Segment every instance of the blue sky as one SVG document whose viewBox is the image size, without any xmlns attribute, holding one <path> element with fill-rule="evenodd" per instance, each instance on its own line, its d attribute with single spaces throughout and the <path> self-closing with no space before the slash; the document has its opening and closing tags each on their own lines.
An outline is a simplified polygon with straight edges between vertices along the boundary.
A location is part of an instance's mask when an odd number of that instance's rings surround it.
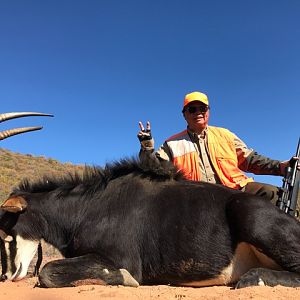
<svg viewBox="0 0 300 300">
<path fill-rule="evenodd" d="M 139 148 L 137 137 L 138 121 L 151 121 L 153 134 L 157 147 L 168 137 L 185 128 L 185 122 L 181 113 L 183 98 L 186 93 L 197 90 L 207 93 L 211 104 L 210 124 L 227 128 L 238 135 L 250 147 L 262 154 L 280 160 L 288 159 L 295 153 L 299 135 L 300 87 L 300 0 L 270 0 L 212 0 L 208 1 L 180 0 L 80 0 L 42 0 L 10 1 L 0 0 L 0 85 L 1 113 L 19 111 L 36 111 L 55 114 L 54 118 L 33 117 L 13 120 L 2 123 L 0 130 L 17 127 L 40 125 L 44 126 L 43 130 L 13 137 L 1 141 L 1 147 L 25 154 L 41 155 L 64 162 L 101 165 L 125 157 L 137 155 Z M 260 176 L 255 179 L 280 185 L 282 179 L 268 176 Z"/>
</svg>

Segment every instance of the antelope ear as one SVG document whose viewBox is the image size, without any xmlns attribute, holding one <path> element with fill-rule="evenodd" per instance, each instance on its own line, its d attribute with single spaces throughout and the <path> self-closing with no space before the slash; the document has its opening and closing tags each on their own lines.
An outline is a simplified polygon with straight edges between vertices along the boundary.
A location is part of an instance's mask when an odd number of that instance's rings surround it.
<svg viewBox="0 0 300 300">
<path fill-rule="evenodd" d="M 10 198 L 9 198 L 3 202 L 3 203 L 0 207 L 2 210 L 14 213 L 20 212 L 25 210 L 27 206 L 27 202 L 23 197 L 19 196 L 14 196 Z"/>
</svg>

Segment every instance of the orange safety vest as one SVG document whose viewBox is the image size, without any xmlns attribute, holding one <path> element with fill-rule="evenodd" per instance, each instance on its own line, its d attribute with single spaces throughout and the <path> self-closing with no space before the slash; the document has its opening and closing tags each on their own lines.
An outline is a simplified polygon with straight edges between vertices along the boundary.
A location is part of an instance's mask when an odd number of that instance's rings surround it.
<svg viewBox="0 0 300 300">
<path fill-rule="evenodd" d="M 234 143 L 234 136 L 228 129 L 212 126 L 208 126 L 207 135 L 208 147 L 210 159 L 215 171 L 220 179 L 222 184 L 231 188 L 239 189 L 239 188 L 244 186 L 249 182 L 254 182 L 253 178 L 248 177 L 239 169 L 235 146 Z M 170 150 L 173 159 L 173 163 L 184 173 L 186 178 L 190 180 L 201 181 L 200 159 L 194 144 L 191 140 L 186 129 L 183 131 L 169 138 L 166 142 Z"/>
</svg>

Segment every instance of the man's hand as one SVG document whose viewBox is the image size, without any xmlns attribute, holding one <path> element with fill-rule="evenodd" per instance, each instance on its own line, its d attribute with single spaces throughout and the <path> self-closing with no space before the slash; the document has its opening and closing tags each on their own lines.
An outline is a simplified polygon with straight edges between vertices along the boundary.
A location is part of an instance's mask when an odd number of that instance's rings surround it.
<svg viewBox="0 0 300 300">
<path fill-rule="evenodd" d="M 285 175 L 285 172 L 286 168 L 290 166 L 291 168 L 296 162 L 297 164 L 297 170 L 300 171 L 300 162 L 298 157 L 292 157 L 291 159 L 286 161 L 282 161 L 280 164 L 280 171 L 283 176 Z"/>
<path fill-rule="evenodd" d="M 139 124 L 140 130 L 137 135 L 140 141 L 149 140 L 153 139 L 152 138 L 151 133 L 151 126 L 149 121 L 147 121 L 146 127 L 146 131 L 143 124 L 140 120 Z"/>
<path fill-rule="evenodd" d="M 144 126 L 142 122 L 139 122 L 140 131 L 139 131 L 137 136 L 141 144 L 141 146 L 143 150 L 153 150 L 154 148 L 154 141 L 151 134 L 151 126 L 149 121 L 147 121 L 146 128 L 145 130 Z"/>
</svg>

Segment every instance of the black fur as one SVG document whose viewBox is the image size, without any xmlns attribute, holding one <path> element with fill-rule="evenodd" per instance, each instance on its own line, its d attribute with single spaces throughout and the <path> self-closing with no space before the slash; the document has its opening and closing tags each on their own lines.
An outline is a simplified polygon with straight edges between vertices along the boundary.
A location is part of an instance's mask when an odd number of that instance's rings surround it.
<svg viewBox="0 0 300 300">
<path fill-rule="evenodd" d="M 155 160 L 150 160 L 142 162 L 139 160 L 133 158 L 131 159 L 124 159 L 107 165 L 103 168 L 86 166 L 82 176 L 77 173 L 69 173 L 61 177 L 45 176 L 39 181 L 31 182 L 26 179 L 22 181 L 20 185 L 13 190 L 13 193 L 23 192 L 32 193 L 49 192 L 58 189 L 67 195 L 72 189 L 79 188 L 84 193 L 88 192 L 90 195 L 97 191 L 105 189 L 109 181 L 129 174 L 138 175 L 155 181 L 182 180 L 184 176 L 173 164 L 161 162 L 161 163 Z"/>
<path fill-rule="evenodd" d="M 110 284 L 125 284 L 120 273 L 120 269 L 127 269 L 139 284 L 171 284 L 178 285 L 217 277 L 223 269 L 229 265 L 239 242 L 247 242 L 257 247 L 274 260 L 284 269 L 296 273 L 300 273 L 300 226 L 298 222 L 263 199 L 218 185 L 182 180 L 182 174 L 171 165 L 162 166 L 154 162 L 142 163 L 136 160 L 125 160 L 102 168 L 87 168 L 84 176 L 71 175 L 58 179 L 48 178 L 36 183 L 23 182 L 13 193 L 26 199 L 28 203 L 27 211 L 20 214 L 16 224 L 10 229 L 13 234 L 17 233 L 25 238 L 38 240 L 43 239 L 58 248 L 67 260 L 50 263 L 43 268 L 40 275 L 41 286 L 50 287 L 73 286 L 75 281 L 96 278 Z M 109 269 L 109 277 L 102 269 Z"/>
</svg>

